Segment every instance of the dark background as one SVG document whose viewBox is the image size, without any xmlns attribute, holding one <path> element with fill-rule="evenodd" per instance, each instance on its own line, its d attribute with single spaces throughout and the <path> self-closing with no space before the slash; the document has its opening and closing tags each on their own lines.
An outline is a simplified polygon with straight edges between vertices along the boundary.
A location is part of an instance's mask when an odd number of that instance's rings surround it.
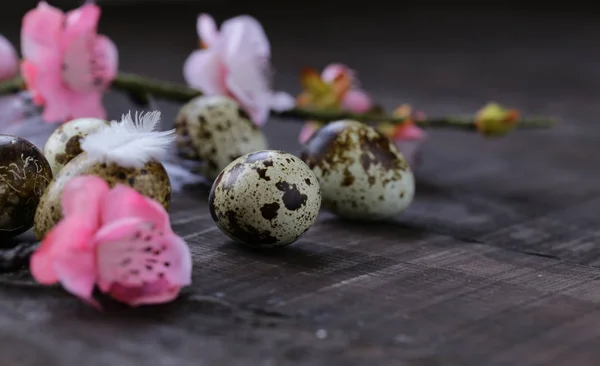
<svg viewBox="0 0 600 366">
<path fill-rule="evenodd" d="M 195 27 L 197 13 L 211 13 L 219 22 L 242 13 L 254 15 L 262 22 L 272 43 L 274 66 L 276 70 L 275 87 L 294 93 L 299 92 L 298 73 L 303 66 L 321 68 L 329 62 L 346 62 L 359 73 L 363 87 L 372 93 L 377 101 L 389 107 L 408 102 L 432 115 L 471 113 L 488 101 L 495 100 L 519 109 L 527 113 L 577 116 L 581 109 L 596 109 L 595 103 L 580 105 L 568 111 L 564 110 L 564 102 L 580 103 L 581 96 L 600 92 L 599 40 L 600 23 L 593 7 L 584 2 L 544 3 L 542 7 L 532 2 L 483 2 L 472 4 L 465 2 L 390 2 L 379 0 L 364 2 L 332 1 L 192 1 L 102 1 L 104 12 L 99 31 L 109 36 L 120 46 L 120 69 L 183 83 L 181 68 L 185 59 L 198 43 Z M 0 12 L 0 32 L 18 44 L 20 18 L 25 11 L 35 5 L 35 1 L 7 2 Z M 108 104 L 113 105 L 111 118 L 119 117 L 122 110 L 130 107 L 123 97 L 109 95 Z M 286 138 L 294 139 L 298 129 L 288 127 L 278 130 L 274 123 L 268 130 L 284 134 Z M 63 4 L 66 8 L 79 2 L 66 0 L 50 4 Z M 561 94 L 560 102 L 547 97 Z M 167 102 L 165 114 L 171 113 Z"/>
</svg>

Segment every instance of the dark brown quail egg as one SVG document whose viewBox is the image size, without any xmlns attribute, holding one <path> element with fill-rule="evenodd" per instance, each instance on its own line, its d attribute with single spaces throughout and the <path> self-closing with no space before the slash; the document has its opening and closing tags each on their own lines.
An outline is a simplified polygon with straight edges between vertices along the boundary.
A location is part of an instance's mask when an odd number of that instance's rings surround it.
<svg viewBox="0 0 600 366">
<path fill-rule="evenodd" d="M 80 142 L 82 138 L 96 131 L 100 128 L 107 126 L 109 122 L 105 120 L 93 118 L 82 118 L 73 120 L 62 125 L 51 134 L 45 144 L 44 149 L 44 154 L 48 161 L 52 169 L 53 174 L 56 175 L 64 165 L 82 152 Z"/>
<path fill-rule="evenodd" d="M 413 174 L 406 161 L 394 144 L 373 128 L 357 121 L 343 120 L 328 124 L 316 132 L 303 148 L 301 156 L 319 179 L 323 200 L 323 207 L 343 218 L 362 220 L 374 220 L 387 218 L 395 215 L 406 209 L 412 203 L 415 187 Z"/>
<path fill-rule="evenodd" d="M 311 227 L 317 218 L 321 203 L 320 188 L 315 174 L 299 158 L 281 151 L 266 150 L 247 154 L 237 159 L 227 166 L 217 177 L 210 192 L 209 205 L 211 214 L 218 227 L 232 239 L 252 247 L 264 248 L 285 246 L 294 242 Z"/>
<path fill-rule="evenodd" d="M 189 159 L 201 161 L 202 165 L 199 171 L 208 179 L 213 180 L 221 171 L 227 165 L 242 155 L 252 152 L 267 149 L 267 141 L 261 130 L 253 123 L 248 115 L 236 101 L 224 96 L 201 96 L 192 100 L 180 110 L 175 122 L 177 137 L 176 143 L 181 156 Z"/>
<path fill-rule="evenodd" d="M 35 212 L 41 197 L 53 178 L 50 166 L 40 150 L 27 140 L 19 137 L 7 135 L 0 135 L 0 241 L 20 234 L 30 229 L 33 224 Z"/>
</svg>

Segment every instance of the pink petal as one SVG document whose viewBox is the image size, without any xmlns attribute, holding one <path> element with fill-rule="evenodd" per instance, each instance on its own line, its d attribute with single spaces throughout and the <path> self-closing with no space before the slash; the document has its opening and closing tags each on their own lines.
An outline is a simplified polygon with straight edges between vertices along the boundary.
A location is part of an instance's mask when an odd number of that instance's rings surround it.
<svg viewBox="0 0 600 366">
<path fill-rule="evenodd" d="M 21 50 L 24 58 L 34 63 L 40 68 L 44 69 L 48 66 L 54 68 L 55 64 L 59 64 L 61 56 L 60 43 L 60 38 L 63 28 L 65 17 L 62 11 L 49 5 L 45 2 L 41 1 L 36 8 L 27 12 L 23 18 L 21 33 Z"/>
<path fill-rule="evenodd" d="M 138 287 L 130 287 L 119 284 L 113 285 L 110 291 L 111 296 L 120 301 L 128 304 L 131 306 L 137 306 L 149 304 L 160 304 L 169 302 L 175 299 L 179 294 L 180 290 L 180 286 L 171 286 L 167 281 L 161 280 L 163 281 L 157 281 Z"/>
<path fill-rule="evenodd" d="M 35 87 L 35 82 L 38 74 L 38 70 L 36 66 L 31 61 L 23 60 L 20 66 L 20 70 L 27 87 L 31 89 Z"/>
<path fill-rule="evenodd" d="M 307 122 L 303 126 L 299 135 L 299 142 L 302 144 L 306 143 L 319 128 L 319 126 L 315 123 L 311 122 Z"/>
<path fill-rule="evenodd" d="M 72 177 L 64 188 L 61 197 L 62 209 L 64 217 L 71 216 L 75 216 L 91 228 L 96 229 L 100 226 L 100 216 L 101 202 L 110 189 L 108 183 L 103 179 L 97 176 L 88 175 Z"/>
<path fill-rule="evenodd" d="M 95 52 L 97 56 L 97 63 L 102 64 L 102 73 L 100 76 L 105 84 L 112 82 L 116 77 L 118 73 L 118 49 L 113 41 L 104 35 L 98 35 L 96 39 L 95 48 Z"/>
<path fill-rule="evenodd" d="M 108 38 L 104 36 L 97 36 L 92 32 L 81 34 L 70 40 L 65 49 L 63 62 L 63 66 L 61 72 L 63 79 L 72 90 L 83 93 L 86 92 L 104 92 L 110 85 L 118 73 L 118 51 L 115 44 Z M 96 116 L 105 114 L 101 111 L 100 115 L 97 111 Z M 102 108 L 96 108 L 96 111 L 104 110 Z"/>
<path fill-rule="evenodd" d="M 64 82 L 72 89 L 80 92 L 87 91 L 103 87 L 105 81 L 103 77 L 105 73 L 101 62 L 96 62 L 98 58 L 96 54 L 96 49 L 97 25 L 100 15 L 100 9 L 95 5 L 89 4 L 67 14 L 67 24 L 61 39 L 62 43 L 63 59 L 61 72 Z"/>
<path fill-rule="evenodd" d="M 267 122 L 272 101 L 269 70 L 270 44 L 262 27 L 256 19 L 250 16 L 239 16 L 223 22 L 218 48 L 227 71 L 225 81 L 226 88 L 244 108 L 249 114 L 254 122 L 260 126 Z"/>
<path fill-rule="evenodd" d="M 100 229 L 96 235 L 98 272 L 99 276 L 98 285 L 105 292 L 116 283 L 128 287 L 141 287 L 148 283 L 153 283 L 163 280 L 168 282 L 169 286 L 185 286 L 191 282 L 191 258 L 189 249 L 184 241 L 170 230 L 170 227 L 160 228 L 145 220 L 133 217 L 129 217 L 109 224 Z"/>
<path fill-rule="evenodd" d="M 197 31 L 199 36 L 201 40 L 207 47 L 211 47 L 217 42 L 219 34 L 216 24 L 214 20 L 210 15 L 206 14 L 202 14 L 198 16 L 197 25 Z"/>
<path fill-rule="evenodd" d="M 32 98 L 33 103 L 39 106 L 43 105 L 45 101 L 43 97 L 39 92 L 37 86 L 37 77 L 39 72 L 36 66 L 31 61 L 24 60 L 21 64 L 20 71 L 21 69 L 21 74 L 25 82 L 27 88 Z"/>
<path fill-rule="evenodd" d="M 344 96 L 342 103 L 342 108 L 356 113 L 364 113 L 372 108 L 372 103 L 371 99 L 366 92 L 356 89 L 352 89 L 347 92 Z"/>
<path fill-rule="evenodd" d="M 19 62 L 17 56 L 16 51 L 11 43 L 5 37 L 0 35 L 0 81 L 6 80 L 16 76 L 19 69 Z"/>
<path fill-rule="evenodd" d="M 355 78 L 354 72 L 350 68 L 345 65 L 337 63 L 333 63 L 326 66 L 323 71 L 321 75 L 322 80 L 327 83 L 331 83 L 339 77 L 342 76 L 346 76 L 350 78 L 353 82 Z"/>
<path fill-rule="evenodd" d="M 149 223 L 140 217 L 125 217 L 118 220 L 105 223 L 96 233 L 95 236 L 94 241 L 99 243 L 119 241 L 133 236 L 138 232 L 140 224 Z"/>
<path fill-rule="evenodd" d="M 70 108 L 73 101 L 72 93 L 63 83 L 60 73 L 47 70 L 48 71 L 38 73 L 36 81 L 37 90 L 44 100 L 44 110 L 42 116 L 46 122 L 63 122 L 70 118 L 71 112 Z"/>
<path fill-rule="evenodd" d="M 249 60 L 241 60 L 233 64 L 228 64 L 228 73 L 225 81 L 227 86 L 227 89 L 244 108 L 247 111 L 254 123 L 258 125 L 264 125 L 266 122 L 270 113 L 270 109 L 272 100 L 272 93 L 269 87 L 269 81 L 262 64 L 258 64 Z"/>
<path fill-rule="evenodd" d="M 272 110 L 280 112 L 292 109 L 296 106 L 296 101 L 294 97 L 287 93 L 283 92 L 273 92 L 271 98 L 271 103 L 270 107 Z"/>
<path fill-rule="evenodd" d="M 47 285 L 55 284 L 60 280 L 54 268 L 54 247 L 59 245 L 58 240 L 62 239 L 64 230 L 62 229 L 65 225 L 61 220 L 53 229 L 48 232 L 41 243 L 40 247 L 33 253 L 30 259 L 30 271 L 34 279 L 39 283 Z"/>
<path fill-rule="evenodd" d="M 76 271 L 86 279 L 95 274 L 95 264 L 89 264 L 89 257 L 94 255 L 90 246 L 92 242 L 93 230 L 85 222 L 76 217 L 69 217 L 61 220 L 45 237 L 41 244 L 40 248 L 32 255 L 30 263 L 30 268 L 32 275 L 37 282 L 44 284 L 52 284 L 58 281 L 77 282 L 77 280 L 68 278 L 69 268 L 65 268 L 71 265 L 77 267 Z M 78 262 L 82 262 L 88 265 L 85 269 L 78 267 Z M 59 261 L 61 273 L 58 273 L 56 265 Z"/>
<path fill-rule="evenodd" d="M 172 285 L 181 286 L 186 286 L 191 284 L 192 262 L 191 254 L 187 243 L 179 236 L 170 230 L 164 234 L 164 240 L 163 244 L 167 245 L 168 249 L 166 253 L 164 253 L 163 258 L 170 260 L 173 264 L 166 273 L 165 277 Z"/>
<path fill-rule="evenodd" d="M 262 26 L 255 18 L 247 15 L 243 15 L 229 19 L 222 24 L 219 45 L 222 48 L 221 53 L 226 64 L 243 59 L 252 59 L 256 58 L 267 59 L 270 57 L 270 44 Z"/>
<path fill-rule="evenodd" d="M 79 92 L 71 92 L 70 118 L 74 119 L 79 118 L 93 118 L 106 119 L 107 113 L 102 103 L 103 97 L 103 93 L 100 91 Z"/>
<path fill-rule="evenodd" d="M 102 208 L 102 214 L 101 218 L 103 225 L 105 225 L 125 219 L 130 218 L 137 218 L 152 223 L 162 230 L 169 226 L 169 217 L 165 209 L 157 202 L 142 195 L 130 187 L 119 184 L 105 195 Z"/>
<path fill-rule="evenodd" d="M 95 33 L 97 28 L 101 13 L 100 9 L 96 4 L 88 3 L 69 12 L 66 15 L 66 21 L 64 31 L 65 38 L 63 39 L 68 42 L 70 39 L 79 37 L 79 35 L 86 33 Z"/>
<path fill-rule="evenodd" d="M 226 94 L 226 90 L 224 82 L 225 77 L 223 68 L 217 50 L 210 48 L 210 49 L 194 51 L 186 60 L 184 66 L 183 71 L 186 82 L 190 87 L 197 89 L 205 94 L 212 95 L 222 95 Z"/>
<path fill-rule="evenodd" d="M 130 238 L 135 238 L 140 226 L 144 224 L 144 220 L 134 217 L 129 217 L 106 225 L 97 232 L 94 238 L 94 244 L 97 248 L 98 258 L 97 257 L 98 273 L 98 279 L 97 283 L 101 291 L 108 292 L 113 284 L 122 281 L 131 281 L 128 267 L 133 260 L 137 258 L 137 253 L 131 253 L 131 247 Z M 145 279 L 133 277 L 139 281 L 135 285 L 141 285 Z"/>
<path fill-rule="evenodd" d="M 58 257 L 54 265 L 56 273 L 58 276 L 61 284 L 67 291 L 88 302 L 94 303 L 92 295 L 96 280 L 95 259 L 93 252 L 90 250 L 85 251 L 81 250 L 75 250 L 71 252 L 64 253 Z"/>
</svg>

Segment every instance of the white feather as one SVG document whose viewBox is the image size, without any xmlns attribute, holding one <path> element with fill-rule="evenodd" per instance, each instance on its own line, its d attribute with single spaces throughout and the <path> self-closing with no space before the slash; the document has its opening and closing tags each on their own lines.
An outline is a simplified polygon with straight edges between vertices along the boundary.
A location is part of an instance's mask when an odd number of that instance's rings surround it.
<svg viewBox="0 0 600 366">
<path fill-rule="evenodd" d="M 135 118 L 132 118 L 131 112 L 123 115 L 121 121 L 113 121 L 107 126 L 85 137 L 81 142 L 81 149 L 88 154 L 88 158 L 107 163 L 114 163 L 125 168 L 140 168 L 150 161 L 160 161 L 165 157 L 168 147 L 175 139 L 175 130 L 165 131 L 155 131 L 161 115 L 159 111 L 145 113 L 135 113 Z"/>
</svg>

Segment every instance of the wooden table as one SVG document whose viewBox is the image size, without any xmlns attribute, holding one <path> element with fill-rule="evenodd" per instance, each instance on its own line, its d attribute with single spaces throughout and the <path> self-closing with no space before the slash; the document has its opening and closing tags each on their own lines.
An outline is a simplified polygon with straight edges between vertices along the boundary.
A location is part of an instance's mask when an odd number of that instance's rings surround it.
<svg viewBox="0 0 600 366">
<path fill-rule="evenodd" d="M 26 271 L 0 276 L 0 365 L 88 366 L 167 365 L 456 365 L 460 366 L 525 365 L 596 365 L 600 356 L 600 171 L 597 160 L 600 155 L 600 77 L 597 21 L 580 16 L 577 20 L 563 14 L 529 17 L 501 8 L 471 13 L 412 8 L 402 12 L 348 4 L 339 7 L 305 3 L 281 5 L 249 4 L 229 8 L 190 6 L 106 9 L 101 28 L 121 47 L 121 69 L 181 82 L 181 64 L 197 43 L 194 18 L 199 11 L 213 12 L 219 20 L 248 10 L 261 19 L 272 41 L 278 88 L 298 92 L 298 70 L 303 66 L 321 67 L 331 61 L 345 62 L 359 71 L 364 87 L 389 108 L 407 101 L 433 115 L 471 113 L 492 99 L 530 113 L 560 116 L 564 122 L 552 130 L 519 132 L 498 140 L 486 140 L 477 135 L 451 131 L 431 131 L 424 152 L 424 165 L 417 171 L 417 197 L 409 210 L 389 224 L 349 225 L 326 213 L 298 243 L 281 251 L 260 254 L 238 248 L 216 228 L 207 210 L 207 187 L 189 187 L 174 196 L 172 227 L 189 242 L 194 260 L 193 284 L 180 299 L 169 305 L 137 309 L 115 308 L 100 314 L 61 290 L 35 285 Z M 298 121 L 271 119 L 266 129 L 272 148 L 297 152 Z M 111 93 L 106 98 L 113 119 L 133 107 L 123 95 Z M 16 40 L 19 19 L 4 22 L 2 32 Z M 167 102 L 158 103 L 168 123 L 179 107 Z"/>
</svg>

